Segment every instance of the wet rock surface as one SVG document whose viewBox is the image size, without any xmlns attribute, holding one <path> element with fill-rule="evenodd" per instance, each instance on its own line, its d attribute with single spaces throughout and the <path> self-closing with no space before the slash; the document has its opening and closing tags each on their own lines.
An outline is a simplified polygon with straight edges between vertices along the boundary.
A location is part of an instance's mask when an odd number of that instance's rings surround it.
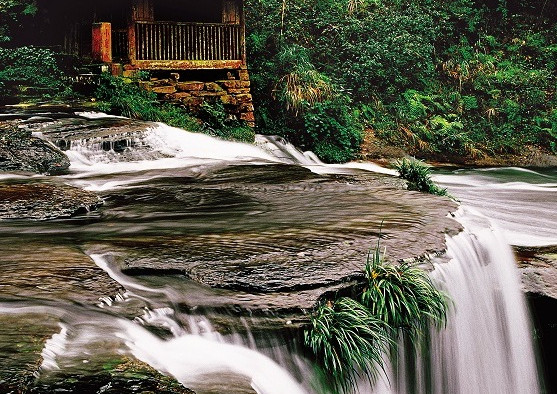
<svg viewBox="0 0 557 394">
<path fill-rule="evenodd" d="M 60 183 L 40 182 L 11 182 L 0 184 L 0 220 L 16 219 L 35 220 L 43 220 L 59 218 L 67 218 L 79 214 L 83 214 L 96 209 L 102 205 L 102 200 L 94 193 Z"/>
<path fill-rule="evenodd" d="M 545 296 L 557 300 L 557 246 L 541 247 L 515 247 L 523 288 L 525 292 Z"/>
<path fill-rule="evenodd" d="M 165 391 L 147 375 L 136 379 L 134 368 L 123 365 L 121 375 L 99 373 L 105 366 L 93 364 L 92 359 L 102 362 L 101 354 L 120 354 L 121 347 L 110 343 L 115 331 L 122 333 L 121 321 L 140 326 L 136 318 L 165 339 L 170 333 L 146 321 L 157 312 L 185 327 L 187 319 L 196 314 L 208 316 L 221 333 L 257 327 L 262 332 L 294 330 L 306 322 L 307 313 L 324 294 L 340 291 L 359 283 L 368 250 L 376 245 L 379 238 L 391 261 L 406 259 L 427 262 L 428 256 L 440 254 L 445 250 L 445 235 L 460 232 L 461 226 L 449 216 L 458 206 L 448 199 L 404 190 L 404 184 L 395 177 L 356 170 L 338 169 L 321 175 L 299 165 L 201 160 L 176 168 L 135 168 L 133 164 L 120 171 L 109 172 L 111 165 L 160 158 L 134 154 L 151 148 L 143 143 L 142 134 L 149 124 L 119 119 L 85 119 L 81 117 L 45 117 L 27 122 L 25 128 L 40 133 L 63 150 L 82 144 L 96 149 L 90 161 L 101 160 L 107 173 L 87 169 L 58 179 L 10 179 L 0 182 L 0 219 L 32 219 L 36 220 L 0 220 L 0 272 L 5 279 L 0 286 L 0 306 L 18 314 L 17 308 L 6 306 L 6 299 L 37 306 L 36 315 L 0 315 L 0 347 L 18 356 L 0 363 L 0 389 L 17 390 L 27 386 L 27 392 L 70 392 L 81 386 L 105 392 Z M 58 359 L 64 374 L 26 386 L 41 362 L 40 353 L 54 335 L 63 332 L 65 326 L 73 343 L 84 348 L 70 360 Z M 96 213 L 79 215 L 98 206 L 101 198 L 105 203 Z M 92 346 L 88 341 L 95 332 L 104 332 Z M 99 195 L 62 183 L 99 190 Z M 210 392 L 248 392 L 218 388 Z M 88 370 L 73 372 L 75 366 Z M 243 380 L 238 386 L 250 388 Z M 127 379 L 131 386 L 120 385 Z"/>
<path fill-rule="evenodd" d="M 70 167 L 70 162 L 66 155 L 49 143 L 37 137 L 33 137 L 30 130 L 18 128 L 17 123 L 11 122 L 0 122 L 0 170 L 5 172 L 24 171 L 39 173 L 54 174 L 66 173 Z"/>
<path fill-rule="evenodd" d="M 119 256 L 118 263 L 124 273 L 136 276 L 177 274 L 211 288 L 226 289 L 226 301 L 247 310 L 308 311 L 324 292 L 340 290 L 345 284 L 361 278 L 367 252 L 381 239 L 381 248 L 386 248 L 389 260 L 427 260 L 428 256 L 442 254 L 445 249 L 445 235 L 457 233 L 462 227 L 448 215 L 457 205 L 448 199 L 399 189 L 395 178 L 379 174 L 341 174 L 326 176 L 318 175 L 300 167 L 272 166 L 228 168 L 187 181 L 184 194 L 184 180 L 166 180 L 152 189 L 134 189 L 106 197 L 108 211 L 117 211 L 123 227 L 126 220 L 132 227 L 135 220 L 131 214 L 145 208 L 159 218 L 158 226 L 172 228 L 172 234 L 154 236 L 150 231 L 142 231 L 142 236 L 115 239 L 101 249 L 111 250 Z M 210 304 L 216 300 L 198 300 Z M 142 208 L 132 206 L 141 202 Z"/>
</svg>

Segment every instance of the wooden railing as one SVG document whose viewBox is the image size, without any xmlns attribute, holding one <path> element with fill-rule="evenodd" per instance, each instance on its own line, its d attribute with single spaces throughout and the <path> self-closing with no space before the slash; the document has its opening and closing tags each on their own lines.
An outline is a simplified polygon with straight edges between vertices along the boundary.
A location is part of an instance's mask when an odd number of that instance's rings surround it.
<svg viewBox="0 0 557 394">
<path fill-rule="evenodd" d="M 243 33 L 241 25 L 231 24 L 203 23 L 157 22 L 136 21 L 135 32 L 136 60 L 162 61 L 169 60 L 203 60 L 207 61 L 232 60 L 241 60 L 243 56 Z"/>
</svg>

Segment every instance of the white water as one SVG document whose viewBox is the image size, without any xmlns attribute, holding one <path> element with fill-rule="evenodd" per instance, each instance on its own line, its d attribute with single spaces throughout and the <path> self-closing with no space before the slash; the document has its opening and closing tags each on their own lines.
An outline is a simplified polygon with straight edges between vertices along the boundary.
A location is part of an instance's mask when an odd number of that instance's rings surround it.
<svg viewBox="0 0 557 394">
<path fill-rule="evenodd" d="M 531 170 L 519 168 L 500 168 L 469 171 L 460 171 L 455 174 L 447 175 L 436 175 L 434 179 L 460 199 L 463 205 L 474 209 L 477 214 L 481 214 L 497 225 L 509 244 L 521 246 L 538 246 L 555 245 L 557 241 L 557 184 L 554 177 Z"/>
<path fill-rule="evenodd" d="M 287 371 L 270 358 L 258 352 L 255 348 L 255 344 L 251 343 L 251 348 L 238 336 L 226 338 L 215 331 L 208 320 L 204 318 L 189 318 L 187 330 L 182 329 L 173 317 L 173 309 L 163 308 L 153 311 L 147 311 L 137 322 L 169 328 L 173 335 L 172 338 L 164 340 L 148 332 L 143 326 L 122 320 L 121 324 L 124 329 L 116 333 L 124 342 L 134 356 L 161 372 L 171 375 L 187 387 L 194 388 L 210 376 L 222 373 L 237 374 L 248 378 L 253 389 L 259 394 L 305 393 L 307 392 Z M 142 294 L 157 293 L 163 294 L 171 304 L 173 296 L 172 288 L 154 289 L 143 285 L 126 276 L 113 267 L 107 255 L 91 254 L 93 261 L 111 277 L 137 297 L 142 297 Z M 52 340 L 61 350 L 67 347 L 59 343 L 58 337 L 66 338 L 63 328 L 61 333 L 54 336 Z M 55 365 L 51 356 L 49 363 L 50 368 Z"/>
<path fill-rule="evenodd" d="M 373 389 L 363 381 L 357 391 L 361 393 L 372 392 L 376 394 L 398 393 L 473 394 L 524 394 L 541 392 L 534 350 L 533 333 L 512 250 L 500 233 L 490 228 L 482 228 L 473 232 L 465 231 L 455 237 L 447 239 L 448 254 L 451 259 L 448 263 L 437 263 L 431 275 L 437 286 L 449 294 L 452 301 L 445 330 L 432 329 L 430 334 L 429 355 L 420 351 L 412 363 L 406 364 L 408 348 L 400 347 L 398 366 L 388 366 L 388 377 L 383 377 Z"/>
<path fill-rule="evenodd" d="M 103 191 L 143 182 L 153 177 L 138 175 L 143 172 L 162 170 L 187 169 L 194 175 L 208 168 L 238 164 L 260 165 L 265 164 L 286 164 L 303 166 L 314 172 L 322 174 L 360 170 L 395 175 L 396 171 L 384 168 L 372 163 L 347 163 L 342 165 L 326 164 L 320 161 L 313 152 L 303 152 L 280 137 L 257 135 L 254 144 L 232 142 L 202 134 L 190 132 L 159 123 L 146 130 L 122 135 L 114 138 L 120 142 L 124 141 L 127 146 L 123 152 L 116 152 L 112 149 L 105 149 L 106 137 L 81 139 L 71 141 L 70 149 L 65 152 L 71 161 L 71 174 L 65 177 L 78 186 L 93 191 Z M 127 174 L 133 175 L 115 180 L 93 180 L 94 175 Z M 110 147 L 115 143 L 109 142 Z"/>
<path fill-rule="evenodd" d="M 437 265 L 433 274 L 436 280 L 450 295 L 456 305 L 448 319 L 448 327 L 440 333 L 432 333 L 430 364 L 421 358 L 418 362 L 423 369 L 413 383 L 405 372 L 390 376 L 390 384 L 380 383 L 375 392 L 490 393 L 535 393 L 540 392 L 528 319 L 510 247 L 493 230 L 486 229 L 462 234 L 448 241 L 451 262 Z M 66 325 L 45 344 L 43 369 L 57 369 L 64 358 L 77 356 L 84 346 L 107 335 L 116 337 L 125 345 L 121 350 L 132 354 L 160 371 L 171 375 L 188 387 L 194 388 L 209 375 L 232 373 L 246 377 L 258 393 L 295 393 L 307 391 L 282 367 L 247 344 L 231 343 L 230 339 L 217 335 L 206 320 L 204 330 L 183 330 L 170 313 L 149 311 L 135 322 L 120 319 L 107 323 L 104 317 L 90 320 L 90 329 L 81 328 L 81 334 L 72 333 Z M 121 161 L 115 152 L 106 152 L 86 141 L 76 142 L 68 153 L 72 162 L 72 174 L 67 178 L 92 190 L 105 190 L 144 181 L 155 175 L 136 175 L 142 171 L 191 168 L 194 172 L 203 167 L 246 163 L 255 164 L 277 163 L 298 164 L 320 173 L 351 168 L 389 172 L 365 165 L 351 164 L 340 166 L 325 166 L 309 154 L 301 152 L 280 140 L 259 140 L 261 147 L 227 142 L 159 124 L 136 141 L 158 155 L 143 157 L 137 153 L 131 161 Z M 149 298 L 148 293 L 161 293 L 170 297 L 171 290 L 154 290 L 137 283 L 111 268 L 101 255 L 93 255 L 95 262 L 136 297 Z M 146 330 L 142 323 L 168 327 L 173 335 L 163 340 Z M 87 179 L 97 174 L 125 174 L 114 179 Z M 369 393 L 373 389 L 362 385 L 358 392 Z"/>
<path fill-rule="evenodd" d="M 448 252 L 452 259 L 448 264 L 437 264 L 433 276 L 451 297 L 455 305 L 453 312 L 449 315 L 447 328 L 438 334 L 433 334 L 432 349 L 433 393 L 540 393 L 532 336 L 532 331 L 513 253 L 510 247 L 498 233 L 489 228 L 473 233 L 464 232 L 456 237 L 448 240 Z"/>
</svg>

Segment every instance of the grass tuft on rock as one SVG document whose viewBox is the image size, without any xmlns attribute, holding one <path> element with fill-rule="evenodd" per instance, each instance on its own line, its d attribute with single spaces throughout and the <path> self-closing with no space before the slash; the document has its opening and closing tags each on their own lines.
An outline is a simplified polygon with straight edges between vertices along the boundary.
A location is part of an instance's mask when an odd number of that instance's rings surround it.
<svg viewBox="0 0 557 394">
<path fill-rule="evenodd" d="M 383 353 L 391 342 L 390 327 L 375 316 L 365 307 L 356 300 L 347 297 L 343 297 L 333 301 L 329 301 L 320 305 L 316 310 L 311 319 L 310 328 L 304 332 L 304 343 L 316 356 L 322 366 L 327 377 L 341 390 L 346 391 L 351 387 L 355 387 L 357 377 L 363 375 L 373 382 L 377 376 L 377 367 L 383 368 Z"/>
<path fill-rule="evenodd" d="M 365 284 L 352 298 L 344 297 L 328 300 L 318 305 L 312 315 L 310 325 L 304 332 L 304 344 L 311 352 L 324 374 L 331 382 L 336 392 L 351 392 L 356 386 L 358 378 L 366 376 L 373 385 L 379 372 L 384 369 L 385 357 L 390 356 L 394 357 L 397 341 L 401 335 L 417 348 L 422 343 L 428 329 L 432 325 L 439 329 L 445 325 L 447 316 L 448 298 L 443 292 L 437 290 L 426 272 L 414 265 L 403 263 L 398 265 L 389 263 L 381 252 L 379 245 L 369 253 L 364 269 Z"/>
<path fill-rule="evenodd" d="M 394 329 L 403 331 L 413 339 L 422 334 L 432 323 L 438 327 L 443 327 L 446 321 L 447 297 L 444 293 L 436 289 L 428 274 L 417 266 L 407 263 L 402 263 L 398 265 L 391 264 L 386 261 L 378 246 L 375 250 L 369 253 L 365 266 L 366 286 L 360 297 L 360 302 L 369 309 L 372 314 Z"/>
<path fill-rule="evenodd" d="M 399 177 L 407 181 L 408 189 L 441 196 L 449 196 L 447 190 L 438 186 L 431 178 L 431 171 L 429 166 L 422 161 L 414 158 L 404 158 L 394 162 L 393 166 L 399 173 Z"/>
</svg>

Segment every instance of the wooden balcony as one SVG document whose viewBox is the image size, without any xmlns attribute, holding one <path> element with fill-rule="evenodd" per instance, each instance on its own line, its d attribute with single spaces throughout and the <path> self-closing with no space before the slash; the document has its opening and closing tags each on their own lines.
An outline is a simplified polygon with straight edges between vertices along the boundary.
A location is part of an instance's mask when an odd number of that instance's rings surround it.
<svg viewBox="0 0 557 394">
<path fill-rule="evenodd" d="M 237 69 L 245 64 L 245 55 L 244 32 L 242 25 L 225 23 L 203 23 L 148 21 L 136 21 L 128 32 L 128 38 L 129 46 L 128 51 L 130 64 L 141 69 L 211 69 L 224 68 Z"/>
</svg>

